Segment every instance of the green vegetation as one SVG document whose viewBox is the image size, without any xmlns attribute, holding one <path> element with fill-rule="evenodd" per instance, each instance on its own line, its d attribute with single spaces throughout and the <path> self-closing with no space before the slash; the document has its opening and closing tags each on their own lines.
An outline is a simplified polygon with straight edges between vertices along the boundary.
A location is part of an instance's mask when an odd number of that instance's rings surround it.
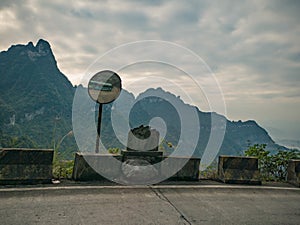
<svg viewBox="0 0 300 225">
<path fill-rule="evenodd" d="M 108 151 L 110 154 L 120 154 L 120 149 L 118 148 L 109 148 Z"/>
<path fill-rule="evenodd" d="M 2 134 L 2 136 L 0 133 L 0 147 L 3 148 L 37 148 L 37 144 L 29 137 L 27 136 L 19 136 L 21 137 L 15 136 L 11 136 Z"/>
<path fill-rule="evenodd" d="M 162 151 L 164 156 L 168 156 L 168 155 L 172 154 L 172 153 L 176 148 L 176 147 L 173 143 L 169 141 L 164 139 L 164 141 L 163 139 L 159 146 L 159 151 Z"/>
<path fill-rule="evenodd" d="M 74 162 L 74 160 L 64 160 L 65 158 L 64 152 L 62 152 L 61 153 L 60 148 L 64 140 L 68 137 L 69 137 L 73 136 L 73 132 L 72 130 L 67 133 L 58 141 L 55 141 L 54 139 L 53 149 L 54 147 L 53 166 L 53 176 L 55 179 L 59 179 L 63 178 L 66 179 L 71 179 L 73 170 Z"/>
<path fill-rule="evenodd" d="M 200 179 L 217 180 L 218 178 L 218 165 L 217 160 L 214 160 L 204 171 L 200 171 Z"/>
<path fill-rule="evenodd" d="M 53 162 L 53 177 L 56 179 L 71 179 L 73 170 L 74 162 L 74 160 L 57 160 Z"/>
<path fill-rule="evenodd" d="M 261 174 L 261 176 L 262 180 L 269 181 L 284 181 L 286 178 L 287 168 L 289 160 L 294 159 L 300 159 L 300 151 L 295 149 L 294 150 L 286 151 L 279 150 L 274 154 L 270 154 L 270 152 L 266 150 L 266 144 L 254 144 L 253 146 L 249 146 L 247 150 L 245 152 L 245 156 L 253 156 L 258 157 L 259 163 L 259 167 Z"/>
</svg>

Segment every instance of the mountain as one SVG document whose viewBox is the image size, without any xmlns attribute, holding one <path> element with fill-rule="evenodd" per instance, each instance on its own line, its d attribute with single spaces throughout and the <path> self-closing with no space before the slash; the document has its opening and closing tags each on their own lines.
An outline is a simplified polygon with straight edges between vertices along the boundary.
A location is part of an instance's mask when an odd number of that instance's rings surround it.
<svg viewBox="0 0 300 225">
<path fill-rule="evenodd" d="M 15 146 L 52 148 L 62 142 L 61 148 L 65 157 L 72 158 L 77 149 L 74 137 L 69 137 L 72 126 L 72 105 L 75 91 L 80 100 L 81 109 L 94 112 L 96 119 L 97 107 L 91 105 L 87 90 L 84 86 L 73 87 L 69 80 L 59 70 L 53 53 L 48 42 L 44 40 L 39 40 L 35 47 L 31 41 L 26 45 L 15 45 L 0 53 L 0 145 L 4 147 Z M 167 154 L 171 152 L 170 144 L 177 147 L 180 143 L 181 127 L 181 117 L 178 112 L 178 108 L 184 114 L 194 110 L 200 121 L 199 134 L 195 131 L 192 120 L 185 120 L 185 136 L 182 141 L 189 146 L 196 134 L 199 139 L 194 155 L 201 157 L 207 146 L 213 148 L 214 144 L 208 145 L 211 131 L 221 131 L 226 128 L 223 144 L 221 146 L 220 154 L 241 155 L 249 144 L 263 143 L 267 145 L 268 150 L 274 151 L 279 148 L 286 149 L 274 142 L 265 130 L 254 121 L 229 121 L 223 116 L 213 112 L 203 112 L 194 106 L 186 104 L 178 97 L 160 88 L 150 88 L 135 98 L 131 93 L 123 89 L 115 104 L 104 104 L 101 137 L 104 144 L 107 148 L 114 147 L 125 148 L 124 142 L 119 141 L 115 134 L 112 125 L 112 114 L 117 118 L 119 124 L 129 124 L 131 129 L 142 124 L 147 125 L 152 122 L 154 118 L 160 117 L 164 122 L 166 128 L 165 141 L 161 146 Z M 128 129 L 123 130 L 120 126 L 119 135 L 126 142 Z M 96 137 L 85 137 L 86 142 L 94 142 Z M 80 120 L 85 121 L 83 116 Z"/>
<path fill-rule="evenodd" d="M 213 112 L 203 112 L 194 106 L 184 103 L 180 98 L 169 92 L 167 92 L 160 88 L 150 88 L 136 98 L 133 103 L 127 103 L 124 105 L 133 105 L 133 106 L 130 112 L 129 120 L 132 128 L 145 124 L 149 124 L 152 118 L 159 117 L 164 121 L 167 131 L 165 138 L 166 140 L 176 146 L 177 146 L 180 138 L 180 132 L 182 124 L 180 122 L 183 113 L 178 113 L 179 111 L 187 113 L 192 110 L 196 110 L 200 125 L 200 129 L 198 143 L 196 147 L 195 156 L 201 156 L 206 148 L 209 149 L 212 145 L 208 145 L 211 132 L 220 131 L 226 127 L 226 130 L 223 142 L 221 146 L 219 154 L 241 155 L 246 148 L 251 144 L 267 144 L 267 150 L 274 151 L 279 149 L 286 150 L 286 148 L 275 143 L 264 128 L 258 125 L 255 121 L 251 120 L 243 122 L 241 121 L 229 121 L 223 116 Z M 192 134 L 197 128 L 193 123 L 193 121 L 187 119 L 185 126 L 185 131 L 189 134 L 182 139 L 187 147 L 194 137 Z M 167 144 L 165 142 L 165 148 L 167 148 Z"/>
<path fill-rule="evenodd" d="M 26 45 L 13 45 L 8 50 L 0 53 L 0 76 L 1 80 L 0 85 L 0 132 L 4 135 L 24 137 L 34 141 L 37 146 L 47 148 L 53 147 L 54 142 L 58 142 L 60 137 L 72 129 L 71 123 L 72 103 L 75 89 L 70 82 L 59 70 L 51 48 L 48 42 L 44 40 L 39 40 L 35 47 L 31 41 Z"/>
<path fill-rule="evenodd" d="M 208 145 L 211 131 L 226 129 L 224 140 L 221 146 L 219 154 L 234 155 L 242 155 L 244 150 L 246 150 L 250 144 L 267 144 L 267 150 L 274 152 L 279 149 L 286 150 L 286 148 L 275 143 L 264 129 L 258 125 L 255 121 L 250 120 L 245 122 L 239 121 L 229 121 L 223 116 L 216 113 L 202 112 L 194 106 L 188 105 L 175 95 L 160 88 L 150 88 L 135 98 L 131 93 L 123 89 L 121 94 L 117 100 L 113 103 L 104 105 L 103 110 L 101 132 L 102 141 L 106 149 L 116 147 L 126 149 L 127 134 L 128 130 L 143 125 L 151 125 L 152 119 L 160 117 L 165 125 L 159 122 L 153 125 L 158 125 L 158 129 L 165 126 L 166 133 L 164 139 L 165 140 L 160 147 L 164 150 L 166 154 L 170 154 L 175 149 L 169 147 L 170 142 L 174 146 L 182 145 L 187 147 L 193 141 L 195 130 L 201 128 L 198 137 L 198 142 L 195 148 L 194 156 L 201 157 L 206 149 L 210 150 L 210 146 L 214 147 L 214 145 Z M 85 150 L 93 149 L 92 144 L 95 140 L 94 136 L 84 130 L 90 130 L 85 125 L 89 118 L 86 113 L 91 112 L 95 113 L 95 118 L 97 114 L 97 106 L 91 102 L 86 88 L 79 86 L 76 92 L 81 111 L 78 116 L 78 120 L 85 121 L 80 124 L 80 130 L 82 130 L 79 137 L 87 142 L 83 146 L 90 146 Z M 181 116 L 179 111 L 183 111 L 187 113 L 192 110 L 195 111 L 200 122 L 200 127 L 195 127 L 192 120 L 188 116 L 185 127 L 186 136 L 180 139 L 181 131 Z M 116 127 L 112 128 L 112 121 L 114 118 Z M 119 139 L 116 137 L 115 132 L 118 132 Z M 212 126 L 212 118 L 214 118 L 214 123 Z M 183 149 L 182 155 L 186 154 Z M 119 141 L 120 137 L 123 142 Z"/>
</svg>

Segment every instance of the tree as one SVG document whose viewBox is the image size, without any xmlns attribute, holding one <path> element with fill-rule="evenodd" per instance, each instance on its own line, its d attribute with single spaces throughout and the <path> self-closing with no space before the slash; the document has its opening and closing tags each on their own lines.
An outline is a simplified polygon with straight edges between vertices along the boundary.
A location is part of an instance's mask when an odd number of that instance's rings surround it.
<svg viewBox="0 0 300 225">
<path fill-rule="evenodd" d="M 278 150 L 276 154 L 271 155 L 269 151 L 265 150 L 266 146 L 266 144 L 254 144 L 253 146 L 249 146 L 247 150 L 245 152 L 245 156 L 254 156 L 258 158 L 259 162 L 258 166 L 263 180 L 285 180 L 287 172 L 287 168 L 289 160 L 294 159 L 299 159 L 300 157 L 300 151 L 296 149 L 286 151 L 280 150 Z"/>
<path fill-rule="evenodd" d="M 28 136 L 19 136 L 21 137 L 15 136 L 11 136 L 3 134 L 1 135 L 0 133 L 0 147 L 5 148 L 36 148 L 39 146 Z"/>
</svg>

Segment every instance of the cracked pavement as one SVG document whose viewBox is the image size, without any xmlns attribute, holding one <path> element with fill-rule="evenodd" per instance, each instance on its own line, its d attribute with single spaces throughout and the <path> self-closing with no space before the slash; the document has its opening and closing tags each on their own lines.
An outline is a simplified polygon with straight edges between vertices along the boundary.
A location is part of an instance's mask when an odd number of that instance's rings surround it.
<svg viewBox="0 0 300 225">
<path fill-rule="evenodd" d="M 24 188 L 14 188 L 0 189 L 0 224 L 108 224 L 299 224 L 300 218 L 300 189 L 287 187 L 235 186 L 224 185 L 188 186 L 162 186 L 87 186 Z"/>
</svg>

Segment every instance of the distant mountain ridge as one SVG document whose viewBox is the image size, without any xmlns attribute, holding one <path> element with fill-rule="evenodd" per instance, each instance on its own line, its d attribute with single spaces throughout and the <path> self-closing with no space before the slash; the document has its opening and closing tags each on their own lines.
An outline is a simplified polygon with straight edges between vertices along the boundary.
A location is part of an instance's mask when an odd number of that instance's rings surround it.
<svg viewBox="0 0 300 225">
<path fill-rule="evenodd" d="M 279 149 L 285 149 L 285 148 L 276 144 L 268 134 L 266 130 L 259 126 L 255 121 L 251 120 L 243 122 L 241 121 L 229 121 L 224 116 L 208 112 L 202 112 L 196 107 L 200 123 L 200 130 L 199 141 L 197 146 L 196 155 L 201 156 L 207 144 L 210 133 L 213 129 L 222 129 L 223 124 L 222 120 L 226 120 L 226 130 L 223 142 L 220 150 L 220 154 L 230 154 L 239 155 L 251 144 L 258 144 L 262 143 L 267 144 L 267 149 L 273 151 Z M 154 101 L 155 97 L 151 98 L 146 98 L 137 103 L 143 111 L 149 113 L 149 117 L 148 120 L 157 115 L 161 115 L 169 121 L 171 121 L 170 124 L 175 123 L 179 119 L 172 110 L 167 110 L 167 108 L 163 107 L 164 101 Z M 178 103 L 179 107 L 188 107 L 193 108 L 195 107 L 185 103 L 175 95 L 169 92 L 166 92 L 160 88 L 155 89 L 148 89 L 145 93 L 141 93 L 136 99 L 140 98 L 148 92 L 153 92 L 149 95 L 164 96 L 163 99 L 172 99 Z M 179 131 L 181 127 L 175 126 L 171 132 L 173 137 L 180 135 Z M 217 127 L 212 127 L 211 120 L 212 114 L 214 114 L 218 121 L 213 125 Z M 148 119 L 143 118 L 145 123 Z M 136 117 L 133 111 L 133 118 Z M 135 110 L 140 112 L 140 109 Z"/>
<path fill-rule="evenodd" d="M 44 40 L 39 40 L 35 47 L 31 41 L 26 45 L 14 45 L 7 50 L 0 53 L 0 136 L 25 136 L 37 143 L 38 146 L 50 148 L 60 141 L 72 128 L 72 106 L 74 94 L 76 89 L 67 78 L 58 68 L 54 55 L 48 42 Z M 131 104 L 132 108 L 129 117 L 129 122 L 132 127 L 149 123 L 150 119 L 158 116 L 165 119 L 168 128 L 168 132 L 166 138 L 175 145 L 178 140 L 180 124 L 177 123 L 179 116 L 169 103 L 162 99 L 168 99 L 172 98 L 178 106 L 187 109 L 190 107 L 196 108 L 200 123 L 200 132 L 199 141 L 195 155 L 201 156 L 206 146 L 211 129 L 211 113 L 206 112 L 202 112 L 194 106 L 188 105 L 171 93 L 167 92 L 160 88 L 151 88 L 140 94 L 135 100 L 133 95 L 125 90 L 122 91 L 122 101 L 128 101 L 127 105 L 124 109 Z M 228 121 L 223 115 L 216 115 L 226 120 L 226 131 L 220 154 L 242 154 L 249 144 L 262 143 L 267 144 L 268 149 L 273 151 L 279 148 L 284 149 L 284 147 L 277 145 L 263 128 L 258 125 L 255 121 L 238 122 Z M 112 107 L 112 103 L 104 106 L 103 137 L 103 142 L 109 147 L 125 147 L 114 137 L 110 118 Z M 77 151 L 74 138 L 70 138 L 62 143 L 61 150 L 67 150 L 71 153 Z M 147 98 L 137 101 L 151 92 L 155 95 L 163 96 L 163 98 Z M 79 85 L 76 90 L 80 90 L 85 98 L 87 95 L 87 90 Z"/>
</svg>

